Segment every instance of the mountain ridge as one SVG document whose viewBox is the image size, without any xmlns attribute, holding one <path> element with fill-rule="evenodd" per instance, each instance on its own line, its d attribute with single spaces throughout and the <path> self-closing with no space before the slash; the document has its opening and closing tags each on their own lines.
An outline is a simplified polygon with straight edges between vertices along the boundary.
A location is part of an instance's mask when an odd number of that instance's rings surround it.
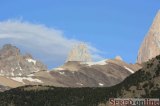
<svg viewBox="0 0 160 106">
<path fill-rule="evenodd" d="M 122 81 L 128 76 L 136 71 L 140 68 L 141 68 L 141 65 L 135 64 L 128 64 L 124 62 L 123 61 L 120 57 L 113 59 L 108 59 L 101 61 L 97 62 L 83 61 L 78 60 L 65 62 L 62 66 L 55 68 L 51 70 L 47 70 L 41 62 L 40 63 L 36 60 L 34 60 L 32 56 L 28 54 L 29 55 L 21 55 L 20 50 L 16 47 L 9 44 L 8 44 L 3 46 L 3 47 L 0 51 L 0 58 L 1 56 L 0 63 L 0 81 L 1 79 L 0 84 L 4 86 L 9 86 L 7 87 L 13 88 L 26 85 L 47 85 L 61 87 L 100 87 L 111 86 L 117 84 Z"/>
<path fill-rule="evenodd" d="M 160 96 L 160 80 L 156 80 L 160 78 L 160 69 L 159 71 L 160 65 L 160 56 L 155 56 L 157 57 L 145 63 L 143 68 L 127 77 L 125 80 L 118 84 L 111 87 L 92 87 L 74 88 L 58 87 L 37 85 L 37 86 L 28 85 L 28 86 L 21 87 L 15 88 L 11 90 L 0 93 L 0 103 L 3 104 L 12 104 L 18 106 L 24 105 L 24 102 L 27 106 L 32 105 L 45 106 L 43 105 L 51 106 L 60 106 L 58 105 L 67 106 L 109 106 L 109 101 L 108 103 L 109 98 L 143 98 L 159 98 Z M 13 96 L 14 94 L 14 100 L 13 98 L 12 100 Z M 25 97 L 27 96 L 28 98 Z M 48 99 L 51 98 L 53 99 Z"/>
</svg>

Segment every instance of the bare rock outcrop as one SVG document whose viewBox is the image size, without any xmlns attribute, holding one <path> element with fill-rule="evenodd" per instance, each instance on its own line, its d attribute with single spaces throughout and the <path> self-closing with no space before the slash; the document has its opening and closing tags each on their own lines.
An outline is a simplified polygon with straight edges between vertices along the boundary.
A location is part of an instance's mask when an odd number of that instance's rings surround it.
<svg viewBox="0 0 160 106">
<path fill-rule="evenodd" d="M 144 41 L 143 41 L 139 50 L 137 59 L 137 63 L 141 63 L 140 64 L 144 62 L 148 61 L 148 60 L 153 58 L 160 54 L 160 11 L 159 11 L 156 16 L 152 24 L 148 33 L 144 39 Z"/>
<path fill-rule="evenodd" d="M 75 61 L 88 62 L 92 61 L 91 56 L 87 47 L 85 44 L 81 43 L 82 44 L 75 45 L 72 50 L 71 50 L 69 54 L 66 62 L 71 61 Z"/>
<path fill-rule="evenodd" d="M 121 56 L 117 56 L 116 55 L 115 60 L 123 61 L 122 57 Z"/>
</svg>

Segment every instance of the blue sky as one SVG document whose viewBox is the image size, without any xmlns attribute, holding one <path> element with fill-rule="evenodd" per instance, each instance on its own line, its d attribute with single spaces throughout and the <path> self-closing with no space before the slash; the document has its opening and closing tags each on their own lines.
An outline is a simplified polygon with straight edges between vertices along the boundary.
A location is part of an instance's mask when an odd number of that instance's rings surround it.
<svg viewBox="0 0 160 106">
<path fill-rule="evenodd" d="M 102 51 L 98 53 L 104 58 L 113 58 L 117 55 L 120 55 L 126 62 L 130 63 L 134 63 L 136 60 L 139 47 L 151 24 L 153 19 L 160 8 L 160 0 L 24 0 L 0 0 L 0 21 L 3 22 L 7 20 L 20 20 L 28 22 L 34 24 L 41 24 L 48 28 L 53 28 L 62 32 L 64 37 L 68 39 L 75 39 L 81 41 L 87 42 L 97 49 Z M 45 62 L 50 66 L 48 67 L 53 67 L 58 65 L 61 63 L 53 63 L 50 61 Z M 0 39 L 3 40 L 3 43 L 8 42 L 13 40 L 6 41 L 8 40 Z M 34 51 L 30 50 L 29 52 L 33 53 L 35 55 Z M 18 46 L 23 50 L 23 46 Z M 41 54 L 36 54 L 42 57 Z"/>
</svg>

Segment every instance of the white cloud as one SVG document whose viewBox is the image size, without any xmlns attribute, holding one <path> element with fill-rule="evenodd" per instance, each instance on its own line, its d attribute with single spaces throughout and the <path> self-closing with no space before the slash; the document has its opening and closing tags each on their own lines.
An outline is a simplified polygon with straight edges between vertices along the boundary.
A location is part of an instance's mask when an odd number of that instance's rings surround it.
<svg viewBox="0 0 160 106">
<path fill-rule="evenodd" d="M 15 20 L 9 20 L 1 22 L 0 23 L 0 41 L 3 41 L 1 42 L 0 43 L 1 45 L 5 43 L 10 43 L 15 45 L 19 47 L 23 51 L 31 53 L 34 57 L 38 58 L 44 62 L 50 65 L 54 66 L 58 65 L 63 64 L 70 49 L 76 44 L 81 42 L 83 42 L 78 40 L 66 38 L 61 30 L 58 30 L 53 28 L 49 28 L 43 25 L 37 24 L 32 24 L 32 23 Z M 93 47 L 89 44 L 88 45 L 89 49 L 90 49 L 92 54 L 93 54 L 93 60 L 102 59 L 102 57 L 97 54 L 97 53 L 101 52 L 99 50 Z"/>
</svg>

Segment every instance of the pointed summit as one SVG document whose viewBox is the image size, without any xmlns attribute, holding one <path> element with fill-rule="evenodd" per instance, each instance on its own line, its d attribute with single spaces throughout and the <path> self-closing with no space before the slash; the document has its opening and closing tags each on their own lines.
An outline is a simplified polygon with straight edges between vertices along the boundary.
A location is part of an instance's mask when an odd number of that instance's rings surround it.
<svg viewBox="0 0 160 106">
<path fill-rule="evenodd" d="M 160 54 L 160 12 L 159 10 L 155 18 L 154 19 L 152 24 L 148 33 L 144 39 L 144 41 L 142 43 L 138 53 L 137 61 L 138 63 L 142 63 L 148 61 L 148 60 L 153 58 Z"/>
<path fill-rule="evenodd" d="M 155 17 L 151 27 L 150 31 L 160 31 L 160 10 L 159 10 L 156 15 L 156 17 Z"/>
<path fill-rule="evenodd" d="M 5 44 L 0 51 L 0 57 L 4 57 L 15 56 L 20 55 L 20 51 L 17 47 L 13 46 L 10 44 Z"/>
</svg>

